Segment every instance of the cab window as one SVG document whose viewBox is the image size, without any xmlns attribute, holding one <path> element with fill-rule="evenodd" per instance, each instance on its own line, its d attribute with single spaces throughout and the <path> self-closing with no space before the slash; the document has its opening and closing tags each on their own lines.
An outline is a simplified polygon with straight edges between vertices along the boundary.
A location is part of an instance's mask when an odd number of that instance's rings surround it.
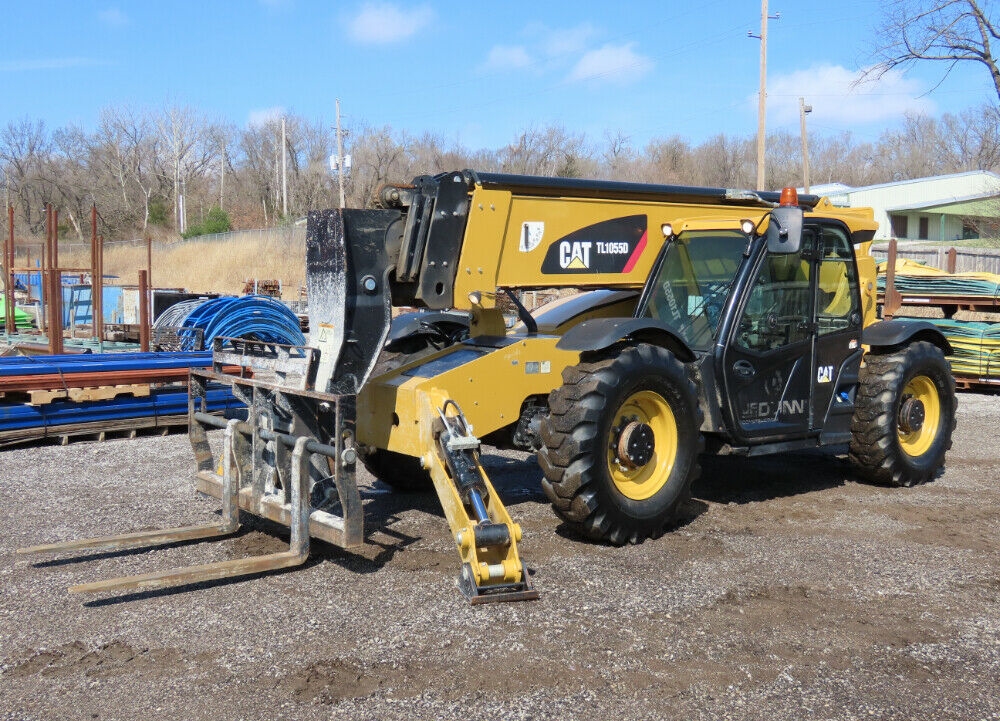
<svg viewBox="0 0 1000 721">
<path fill-rule="evenodd" d="M 848 236 L 841 228 L 823 226 L 819 231 L 822 242 L 823 253 L 819 265 L 816 298 L 816 309 L 818 333 L 823 335 L 850 327 L 852 314 L 860 312 L 857 270 L 853 258 L 853 250 Z"/>
</svg>

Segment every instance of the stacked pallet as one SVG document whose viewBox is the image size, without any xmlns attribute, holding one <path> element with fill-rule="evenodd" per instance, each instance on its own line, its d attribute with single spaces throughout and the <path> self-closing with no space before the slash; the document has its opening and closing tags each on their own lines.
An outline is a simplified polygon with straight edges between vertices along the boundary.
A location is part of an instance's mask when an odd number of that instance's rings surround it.
<svg viewBox="0 0 1000 721">
<path fill-rule="evenodd" d="M 980 297 L 986 299 L 995 299 L 1000 297 L 1000 276 L 991 273 L 979 272 L 952 273 L 908 259 L 897 259 L 895 266 L 895 289 L 905 296 Z M 884 293 L 886 282 L 886 261 L 879 264 L 878 289 Z"/>
<path fill-rule="evenodd" d="M 1000 385 L 1000 324 L 977 321 L 955 321 L 952 317 L 959 309 L 987 312 L 1000 311 L 1000 276 L 991 273 L 977 272 L 952 273 L 908 259 L 896 259 L 893 276 L 889 281 L 887 262 L 879 263 L 878 289 L 883 296 L 898 294 L 891 310 L 887 301 L 884 311 L 888 315 L 895 314 L 900 305 L 918 305 L 942 308 L 946 319 L 926 319 L 939 327 L 949 341 L 954 351 L 948 358 L 959 386 Z"/>
<path fill-rule="evenodd" d="M 940 328 L 952 346 L 954 353 L 948 358 L 957 381 L 961 386 L 971 386 L 981 384 L 1000 385 L 1000 323 L 992 323 L 968 321 L 957 321 L 949 319 L 934 319 L 930 321 Z"/>
</svg>

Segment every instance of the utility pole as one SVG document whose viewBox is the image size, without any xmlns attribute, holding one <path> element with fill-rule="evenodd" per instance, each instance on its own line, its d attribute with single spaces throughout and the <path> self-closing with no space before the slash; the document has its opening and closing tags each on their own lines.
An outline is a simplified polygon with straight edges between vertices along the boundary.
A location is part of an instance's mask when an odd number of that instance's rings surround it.
<svg viewBox="0 0 1000 721">
<path fill-rule="evenodd" d="M 182 178 L 180 181 L 180 186 L 181 190 L 179 202 L 180 227 L 181 233 L 187 232 L 186 213 L 186 179 Z"/>
<path fill-rule="evenodd" d="M 283 115 L 281 122 L 281 161 L 282 183 L 282 204 L 283 216 L 287 217 L 288 213 L 287 202 L 287 189 L 286 154 L 286 120 Z"/>
<path fill-rule="evenodd" d="M 758 116 L 757 149 L 757 174 L 756 185 L 758 190 L 763 190 L 765 185 L 766 118 L 766 85 L 767 63 L 767 35 L 769 19 L 780 19 L 780 12 L 772 16 L 768 15 L 768 0 L 762 0 L 761 7 L 761 30 L 758 36 L 749 31 L 746 36 L 760 39 L 760 70 Z"/>
<path fill-rule="evenodd" d="M 220 199 L 219 208 L 224 210 L 224 184 L 225 176 L 226 154 L 226 144 L 223 139 L 220 167 Z"/>
<path fill-rule="evenodd" d="M 340 105 L 339 97 L 336 100 L 336 135 L 337 141 L 338 163 L 339 197 L 339 207 L 343 209 L 345 205 L 344 174 L 344 165 L 345 161 L 343 149 L 343 143 L 341 126 Z"/>
<path fill-rule="evenodd" d="M 806 114 L 812 113 L 812 106 L 805 105 L 804 98 L 799 97 L 800 121 L 800 131 L 802 147 L 803 169 L 803 180 L 804 192 L 808 194 L 810 191 L 809 166 L 809 160 L 806 121 Z"/>
</svg>

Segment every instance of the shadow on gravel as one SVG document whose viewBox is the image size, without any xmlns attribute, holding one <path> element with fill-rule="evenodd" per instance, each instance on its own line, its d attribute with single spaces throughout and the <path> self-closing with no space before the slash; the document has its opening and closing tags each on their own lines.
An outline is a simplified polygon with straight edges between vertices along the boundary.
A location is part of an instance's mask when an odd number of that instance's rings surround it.
<svg viewBox="0 0 1000 721">
<path fill-rule="evenodd" d="M 481 460 L 491 483 L 506 507 L 525 502 L 548 503 L 541 488 L 542 473 L 532 454 L 519 454 L 515 459 L 494 452 L 482 454 Z M 433 487 L 423 492 L 407 492 L 396 490 L 381 481 L 377 481 L 369 488 L 361 487 L 361 495 L 365 502 L 366 526 L 382 523 L 384 518 L 409 510 L 414 510 L 442 518 L 444 514 Z"/>
<path fill-rule="evenodd" d="M 680 509 L 675 523 L 665 528 L 663 533 L 667 534 L 684 527 L 692 522 L 704 513 L 709 510 L 709 505 L 700 500 L 693 498 L 687 501 Z M 566 540 L 591 545 L 599 544 L 611 547 L 615 545 L 604 541 L 594 540 L 581 533 L 576 526 L 563 522 L 555 528 L 555 533 Z"/>
<path fill-rule="evenodd" d="M 504 504 L 508 506 L 524 502 L 549 503 L 541 487 L 542 472 L 533 454 L 518 454 L 523 457 L 514 458 L 493 454 L 488 454 L 483 457 L 484 466 L 491 481 Z"/>
<path fill-rule="evenodd" d="M 749 503 L 793 496 L 841 486 L 854 479 L 848 462 L 830 451 L 807 451 L 752 458 L 729 456 L 707 456 L 701 458 L 702 474 L 692 487 L 693 497 L 716 503 Z"/>
</svg>

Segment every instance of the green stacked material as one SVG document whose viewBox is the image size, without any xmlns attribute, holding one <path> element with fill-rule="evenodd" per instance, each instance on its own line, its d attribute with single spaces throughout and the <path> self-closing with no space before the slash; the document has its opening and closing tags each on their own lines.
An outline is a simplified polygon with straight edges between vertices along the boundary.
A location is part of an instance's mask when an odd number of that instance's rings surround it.
<svg viewBox="0 0 1000 721">
<path fill-rule="evenodd" d="M 32 328 L 32 323 L 31 317 L 25 312 L 15 306 L 14 310 L 15 328 Z M 0 293 L 0 327 L 5 326 L 5 313 L 4 311 L 6 299 L 4 294 Z"/>
<path fill-rule="evenodd" d="M 1000 323 L 957 321 L 946 319 L 933 319 L 929 321 L 940 328 L 952 346 L 954 353 L 948 358 L 955 376 L 982 378 L 1000 378 Z"/>
<path fill-rule="evenodd" d="M 903 295 L 939 296 L 972 296 L 988 298 L 1000 298 L 1000 276 L 991 273 L 979 272 L 951 273 L 907 259 L 900 259 L 896 261 L 894 288 Z M 885 275 L 887 263 L 879 263 L 878 290 L 884 291 L 886 282 Z"/>
</svg>

